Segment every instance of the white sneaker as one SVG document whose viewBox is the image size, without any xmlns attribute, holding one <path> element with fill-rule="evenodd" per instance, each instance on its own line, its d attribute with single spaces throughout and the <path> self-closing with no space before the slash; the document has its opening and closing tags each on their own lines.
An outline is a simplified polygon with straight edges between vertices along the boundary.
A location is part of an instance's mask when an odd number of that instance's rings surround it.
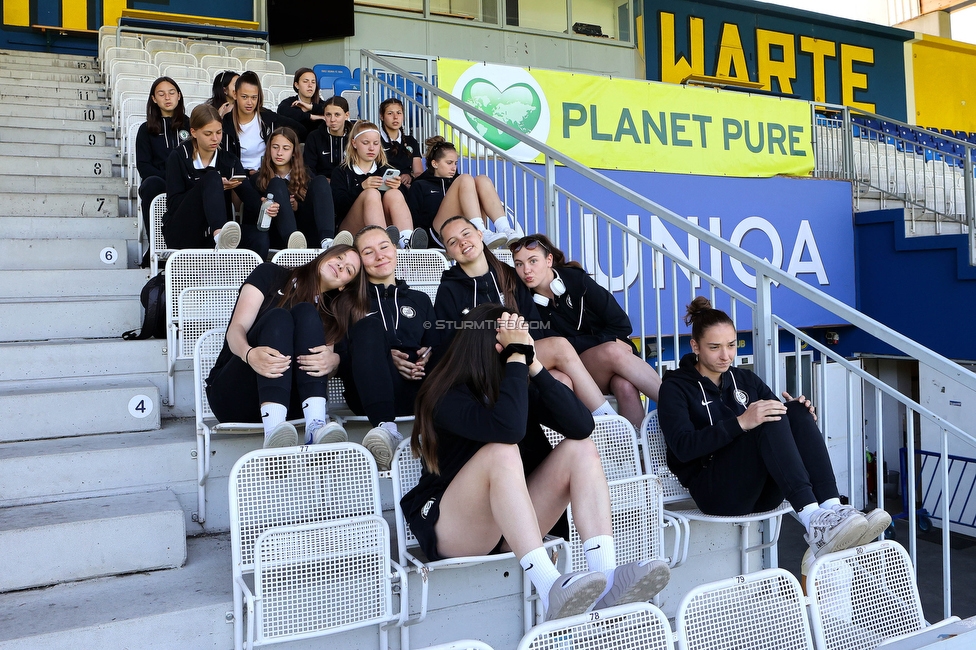
<svg viewBox="0 0 976 650">
<path fill-rule="evenodd" d="M 241 241 L 241 230 L 239 224 L 233 221 L 230 221 L 224 224 L 215 238 L 216 250 L 229 249 L 236 249 Z"/>
<path fill-rule="evenodd" d="M 505 239 L 504 245 L 507 247 L 516 242 L 521 238 L 518 234 L 515 229 L 510 228 L 497 231 L 498 234 L 502 235 Z"/>
<path fill-rule="evenodd" d="M 868 521 L 855 510 L 842 516 L 832 509 L 818 508 L 811 518 L 808 531 L 804 536 L 815 557 L 820 557 L 826 554 L 847 549 L 856 545 L 868 531 Z"/>
<path fill-rule="evenodd" d="M 402 435 L 397 431 L 392 431 L 385 427 L 381 425 L 373 428 L 363 437 L 363 446 L 367 448 L 376 460 L 378 471 L 390 471 L 392 460 L 395 451 L 403 439 Z"/>
<path fill-rule="evenodd" d="M 303 249 L 307 248 L 307 239 L 301 231 L 295 230 L 289 237 L 287 243 L 287 249 Z"/>
<path fill-rule="evenodd" d="M 338 422 L 332 421 L 325 421 L 316 419 L 306 424 L 305 435 L 305 444 L 322 444 L 344 442 L 348 440 L 348 436 L 345 430 Z"/>
<path fill-rule="evenodd" d="M 588 611 L 600 597 L 606 586 L 606 576 L 601 572 L 585 572 L 581 571 L 562 575 L 551 587 L 549 593 L 549 604 L 545 617 L 546 621 L 578 615 Z"/>
<path fill-rule="evenodd" d="M 337 233 L 331 241 L 331 246 L 342 245 L 353 246 L 354 242 L 354 236 L 348 231 L 344 230 Z"/>
<path fill-rule="evenodd" d="M 276 426 L 271 432 L 265 435 L 263 448 L 275 448 L 296 446 L 298 443 L 298 436 L 297 431 L 291 423 L 285 421 Z"/>
<path fill-rule="evenodd" d="M 670 579 L 670 569 L 665 561 L 658 560 L 652 560 L 644 562 L 633 562 L 618 566 L 614 570 L 613 583 L 608 592 L 595 604 L 595 609 L 599 609 L 636 602 L 648 602 L 667 586 Z"/>
<path fill-rule="evenodd" d="M 483 238 L 483 242 L 485 247 L 493 250 L 505 247 L 507 244 L 508 239 L 504 231 L 498 231 L 494 232 L 486 229 L 481 231 Z"/>
<path fill-rule="evenodd" d="M 853 513 L 866 519 L 867 527 L 866 531 L 862 536 L 853 546 L 861 546 L 872 542 L 878 539 L 891 524 L 891 517 L 885 510 L 878 508 L 874 509 L 867 513 L 862 513 L 858 511 L 851 505 L 843 505 L 833 506 L 832 510 L 840 516 L 853 516 L 849 513 Z M 847 514 L 841 515 L 842 512 Z"/>
</svg>

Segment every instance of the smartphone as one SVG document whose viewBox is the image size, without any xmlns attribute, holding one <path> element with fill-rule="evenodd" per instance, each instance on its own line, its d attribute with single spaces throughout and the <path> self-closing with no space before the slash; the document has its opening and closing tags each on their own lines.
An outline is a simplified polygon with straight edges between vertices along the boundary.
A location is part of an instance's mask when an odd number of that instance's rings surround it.
<svg viewBox="0 0 976 650">
<path fill-rule="evenodd" d="M 386 184 L 386 180 L 399 177 L 400 171 L 396 169 L 387 169 L 384 173 L 382 177 L 383 182 L 378 189 L 382 192 L 386 191 L 390 187 Z"/>
<path fill-rule="evenodd" d="M 244 181 L 247 177 L 247 175 L 234 175 L 228 180 L 237 180 Z"/>
</svg>

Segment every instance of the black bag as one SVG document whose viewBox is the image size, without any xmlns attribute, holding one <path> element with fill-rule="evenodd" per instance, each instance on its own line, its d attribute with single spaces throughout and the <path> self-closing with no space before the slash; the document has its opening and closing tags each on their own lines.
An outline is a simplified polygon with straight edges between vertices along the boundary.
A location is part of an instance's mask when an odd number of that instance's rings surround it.
<svg viewBox="0 0 976 650">
<path fill-rule="evenodd" d="M 143 340 L 151 337 L 160 338 L 166 338 L 166 322 L 167 312 L 165 290 L 165 276 L 163 271 L 149 279 L 141 292 L 141 301 L 145 309 L 145 316 L 141 330 L 131 330 L 122 334 L 123 340 Z"/>
</svg>

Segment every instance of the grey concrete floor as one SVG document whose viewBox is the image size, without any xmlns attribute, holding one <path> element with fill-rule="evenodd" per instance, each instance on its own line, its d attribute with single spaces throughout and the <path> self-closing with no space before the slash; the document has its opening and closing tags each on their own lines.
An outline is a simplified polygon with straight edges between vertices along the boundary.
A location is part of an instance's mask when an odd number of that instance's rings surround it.
<svg viewBox="0 0 976 650">
<path fill-rule="evenodd" d="M 926 620 L 934 622 L 944 619 L 943 609 L 942 550 L 941 529 L 934 527 L 926 533 L 919 533 L 917 549 L 917 570 L 919 593 Z M 951 614 L 964 618 L 976 615 L 976 538 L 953 533 L 950 538 L 950 558 L 952 582 Z M 804 532 L 800 523 L 792 516 L 785 516 L 779 546 L 779 565 L 800 579 L 800 568 L 802 557 L 807 547 L 803 537 Z M 896 535 L 894 540 L 908 549 L 909 539 L 908 521 L 904 520 L 895 520 Z"/>
</svg>

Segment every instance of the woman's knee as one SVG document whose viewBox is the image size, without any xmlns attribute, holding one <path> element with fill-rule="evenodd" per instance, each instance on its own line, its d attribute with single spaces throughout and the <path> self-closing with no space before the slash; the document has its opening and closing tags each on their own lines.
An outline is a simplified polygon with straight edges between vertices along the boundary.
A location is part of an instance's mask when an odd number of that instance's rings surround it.
<svg viewBox="0 0 976 650">
<path fill-rule="evenodd" d="M 270 180 L 266 188 L 266 194 L 273 194 L 275 198 L 276 202 L 286 201 L 290 195 L 288 185 L 285 179 L 276 176 Z"/>
<path fill-rule="evenodd" d="M 295 305 L 289 310 L 295 323 L 311 323 L 321 325 L 321 320 L 319 316 L 317 307 L 311 303 L 303 302 Z"/>
<path fill-rule="evenodd" d="M 556 446 L 554 450 L 564 453 L 571 458 L 571 461 L 574 468 L 582 469 L 583 467 L 596 465 L 601 466 L 601 460 L 598 449 L 592 439 L 588 437 L 580 440 L 572 439 L 565 439 Z"/>
<path fill-rule="evenodd" d="M 518 445 L 503 443 L 487 443 L 476 454 L 481 461 L 485 463 L 492 473 L 499 473 L 509 476 L 525 476 L 520 451 Z"/>
<path fill-rule="evenodd" d="M 209 190 L 218 189 L 222 192 L 223 190 L 223 180 L 218 170 L 214 168 L 210 168 L 202 177 L 199 182 L 202 183 L 205 188 Z"/>
<path fill-rule="evenodd" d="M 382 201 L 385 207 L 390 208 L 388 207 L 406 205 L 404 194 L 400 191 L 387 190 L 389 191 L 383 192 Z"/>
<path fill-rule="evenodd" d="M 252 336 L 247 337 L 252 345 L 270 345 L 275 347 L 278 341 L 291 340 L 294 332 L 294 321 L 291 311 L 283 308 L 272 308 L 263 315 L 250 332 L 256 340 L 251 340 Z"/>
<path fill-rule="evenodd" d="M 368 205 L 381 205 L 383 200 L 382 192 L 374 188 L 367 188 L 362 190 L 361 194 L 357 197 L 357 201 L 361 202 Z"/>
</svg>

